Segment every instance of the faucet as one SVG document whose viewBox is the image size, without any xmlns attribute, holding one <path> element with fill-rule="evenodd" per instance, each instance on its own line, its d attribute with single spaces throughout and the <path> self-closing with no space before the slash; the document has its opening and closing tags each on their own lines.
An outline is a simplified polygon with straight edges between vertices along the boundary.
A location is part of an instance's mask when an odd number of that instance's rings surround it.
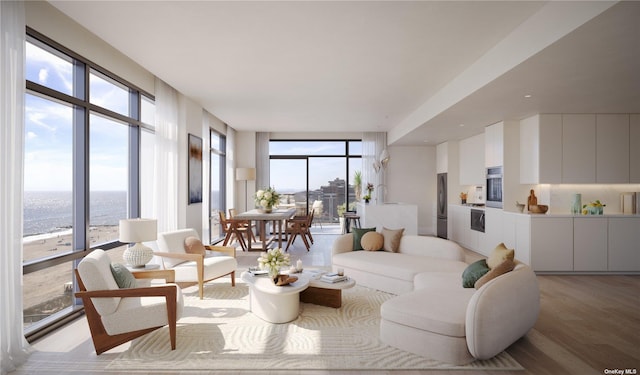
<svg viewBox="0 0 640 375">
<path fill-rule="evenodd" d="M 376 186 L 376 190 L 379 192 L 376 195 L 376 204 L 380 204 L 378 202 L 378 198 L 380 191 L 383 187 L 386 194 L 387 188 L 388 187 L 384 184 L 380 184 Z M 382 202 L 380 203 L 384 204 L 385 198 L 384 200 L 385 196 L 383 193 L 382 198 Z"/>
</svg>

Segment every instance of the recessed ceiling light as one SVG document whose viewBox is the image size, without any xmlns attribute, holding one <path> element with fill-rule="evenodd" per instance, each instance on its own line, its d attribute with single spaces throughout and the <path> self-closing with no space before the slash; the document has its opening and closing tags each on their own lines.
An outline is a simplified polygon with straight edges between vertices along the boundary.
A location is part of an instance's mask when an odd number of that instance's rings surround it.
<svg viewBox="0 0 640 375">
<path fill-rule="evenodd" d="M 459 127 L 463 127 L 466 125 L 464 124 L 459 124 Z"/>
<path fill-rule="evenodd" d="M 524 95 L 524 98 L 530 98 L 533 96 L 531 94 L 528 94 Z"/>
</svg>

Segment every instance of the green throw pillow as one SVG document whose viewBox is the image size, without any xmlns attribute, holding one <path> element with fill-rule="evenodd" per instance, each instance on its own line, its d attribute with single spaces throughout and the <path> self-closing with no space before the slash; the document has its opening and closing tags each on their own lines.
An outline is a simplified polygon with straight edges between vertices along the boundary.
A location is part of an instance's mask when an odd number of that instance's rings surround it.
<svg viewBox="0 0 640 375">
<path fill-rule="evenodd" d="M 137 286 L 137 282 L 135 278 L 131 272 L 123 265 L 118 263 L 111 263 L 111 271 L 114 278 L 119 288 L 134 288 Z"/>
<path fill-rule="evenodd" d="M 363 250 L 362 243 L 361 245 L 361 240 L 365 233 L 374 231 L 376 230 L 375 226 L 374 228 L 353 228 L 352 233 L 353 231 L 353 249 L 354 251 L 359 250 Z"/>
<path fill-rule="evenodd" d="M 470 264 L 463 272 L 462 276 L 463 288 L 474 288 L 475 283 L 479 279 L 490 270 L 487 264 L 485 259 L 482 259 Z"/>
</svg>

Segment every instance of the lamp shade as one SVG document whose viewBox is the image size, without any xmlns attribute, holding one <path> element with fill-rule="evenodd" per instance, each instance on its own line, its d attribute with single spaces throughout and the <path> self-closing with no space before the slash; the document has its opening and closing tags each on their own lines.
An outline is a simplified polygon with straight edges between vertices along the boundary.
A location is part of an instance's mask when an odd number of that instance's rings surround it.
<svg viewBox="0 0 640 375">
<path fill-rule="evenodd" d="M 148 241 L 152 241 L 157 239 L 157 220 L 153 219 L 143 219 L 140 218 L 136 219 L 123 219 L 119 221 L 119 241 L 125 243 L 136 243 Z"/>
<path fill-rule="evenodd" d="M 236 168 L 236 180 L 239 181 L 251 181 L 255 180 L 256 176 L 256 172 L 255 168 Z"/>
</svg>

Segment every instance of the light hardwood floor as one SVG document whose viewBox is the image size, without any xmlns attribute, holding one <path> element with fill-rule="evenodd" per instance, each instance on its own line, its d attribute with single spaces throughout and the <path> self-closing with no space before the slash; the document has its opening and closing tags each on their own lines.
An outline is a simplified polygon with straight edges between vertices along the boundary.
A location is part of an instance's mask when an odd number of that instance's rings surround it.
<svg viewBox="0 0 640 375">
<path fill-rule="evenodd" d="M 524 367 L 525 371 L 487 371 L 479 373 L 488 375 L 529 374 L 533 375 L 550 374 L 604 374 L 606 369 L 640 369 L 640 276 L 574 276 L 538 275 L 541 292 L 541 312 L 535 328 L 506 350 Z M 29 361 L 45 363 L 36 370 L 32 364 L 29 370 L 19 369 L 13 374 L 70 373 L 103 373 L 116 374 L 103 369 L 119 354 L 128 348 L 130 344 L 125 344 L 99 356 L 95 355 L 85 318 L 81 318 L 32 344 L 36 351 Z M 293 262 L 300 258 L 307 267 L 324 267 L 330 265 L 330 247 L 336 235 L 317 234 L 310 252 L 306 251 L 301 241 L 289 249 Z M 346 374 L 357 375 L 372 374 L 372 371 L 310 371 L 306 372 L 286 371 L 286 375 L 307 374 Z M 418 375 L 452 374 L 450 371 L 378 371 L 373 373 L 379 375 L 385 374 Z M 254 265 L 259 253 L 238 253 L 238 259 L 241 269 Z M 277 371 L 242 372 L 214 371 L 197 374 L 277 374 Z M 480 258 L 477 253 L 466 251 L 467 263 Z M 173 372 L 167 368 L 162 374 L 192 374 L 195 372 Z"/>
</svg>

